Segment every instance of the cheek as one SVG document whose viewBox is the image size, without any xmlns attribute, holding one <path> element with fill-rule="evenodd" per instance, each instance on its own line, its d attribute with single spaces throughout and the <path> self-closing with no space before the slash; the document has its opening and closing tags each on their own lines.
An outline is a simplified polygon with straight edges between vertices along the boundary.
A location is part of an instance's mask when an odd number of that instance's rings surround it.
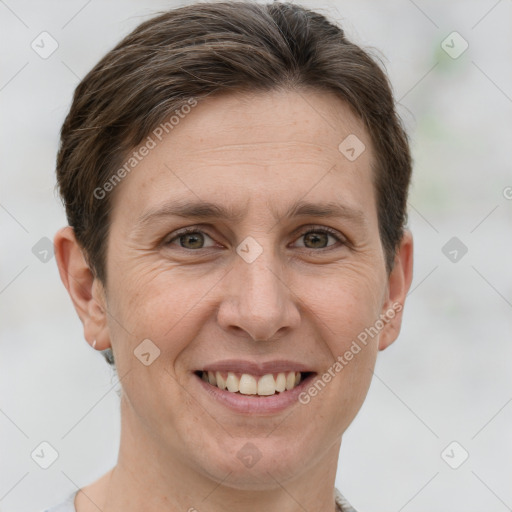
<svg viewBox="0 0 512 512">
<path fill-rule="evenodd" d="M 122 339 L 124 346 L 126 338 L 132 339 L 131 353 L 143 339 L 150 339 L 160 350 L 167 360 L 172 361 L 194 339 L 206 320 L 209 308 L 208 292 L 220 277 L 216 275 L 193 275 L 171 266 L 164 266 L 155 264 L 135 265 L 129 269 L 119 269 L 113 284 L 115 288 L 115 297 L 111 304 L 112 320 L 110 324 L 113 330 L 114 344 L 117 339 L 115 335 Z"/>
<path fill-rule="evenodd" d="M 316 324 L 325 330 L 327 338 L 331 340 L 334 346 L 338 345 L 342 350 L 348 340 L 357 335 L 366 328 L 374 324 L 379 315 L 381 309 L 385 286 L 383 279 L 371 267 L 354 268 L 344 267 L 319 279 L 307 278 L 301 286 L 301 295 L 311 311 L 313 318 L 317 318 Z"/>
<path fill-rule="evenodd" d="M 316 390 L 310 389 L 313 395 L 323 395 L 322 399 L 318 401 L 316 407 L 326 410 L 323 412 L 333 420 L 332 428 L 344 430 L 352 420 L 361 406 L 368 391 L 378 351 L 378 333 L 372 330 L 379 318 L 383 292 L 385 283 L 376 273 L 372 274 L 370 268 L 364 272 L 354 271 L 348 272 L 340 271 L 337 276 L 322 281 L 322 285 L 315 294 L 310 293 L 307 302 L 311 308 L 311 316 L 321 338 L 329 354 L 329 359 L 324 369 L 324 373 L 317 377 L 325 383 L 317 382 Z"/>
</svg>

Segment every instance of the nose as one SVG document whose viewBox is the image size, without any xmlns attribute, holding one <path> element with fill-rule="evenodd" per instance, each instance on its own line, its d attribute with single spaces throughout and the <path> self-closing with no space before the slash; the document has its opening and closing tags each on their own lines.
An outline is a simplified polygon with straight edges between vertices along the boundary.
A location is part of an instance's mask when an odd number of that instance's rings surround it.
<svg viewBox="0 0 512 512">
<path fill-rule="evenodd" d="M 297 298 L 286 279 L 284 264 L 276 259 L 271 250 L 267 248 L 255 260 L 249 263 L 241 257 L 236 257 L 232 268 L 223 279 L 222 290 L 222 298 L 217 315 L 218 324 L 225 330 L 239 336 L 247 336 L 256 341 L 273 341 L 299 326 L 301 318 Z"/>
</svg>

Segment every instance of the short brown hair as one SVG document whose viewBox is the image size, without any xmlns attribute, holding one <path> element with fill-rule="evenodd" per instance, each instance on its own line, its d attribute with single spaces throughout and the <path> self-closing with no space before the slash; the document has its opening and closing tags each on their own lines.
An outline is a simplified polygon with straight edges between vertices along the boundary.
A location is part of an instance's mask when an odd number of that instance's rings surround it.
<svg viewBox="0 0 512 512">
<path fill-rule="evenodd" d="M 174 112 L 183 108 L 192 97 L 199 100 L 211 94 L 233 91 L 268 91 L 276 89 L 311 89 L 332 91 L 348 104 L 362 120 L 370 135 L 375 152 L 376 165 L 374 175 L 380 236 L 386 257 L 387 271 L 391 270 L 407 218 L 406 205 L 411 173 L 411 158 L 407 137 L 396 111 L 390 85 L 384 71 L 368 53 L 347 39 L 342 29 L 320 14 L 297 5 L 277 2 L 265 5 L 242 1 L 227 1 L 215 3 L 198 3 L 168 11 L 141 24 L 101 59 L 76 88 L 72 105 L 61 130 L 61 141 L 57 159 L 57 180 L 69 222 L 93 272 L 102 282 L 106 282 L 106 251 L 113 192 L 98 198 L 96 191 L 111 179 L 133 149 Z"/>
</svg>

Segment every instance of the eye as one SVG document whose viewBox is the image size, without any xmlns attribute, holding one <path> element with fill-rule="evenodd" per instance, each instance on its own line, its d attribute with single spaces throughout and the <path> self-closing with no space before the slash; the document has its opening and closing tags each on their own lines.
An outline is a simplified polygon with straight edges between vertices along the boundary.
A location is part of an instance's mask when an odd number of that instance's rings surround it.
<svg viewBox="0 0 512 512">
<path fill-rule="evenodd" d="M 201 249 L 214 246 L 214 244 L 207 246 L 204 245 L 205 239 L 209 239 L 213 242 L 212 238 L 202 231 L 195 228 L 187 228 L 189 229 L 184 229 L 179 232 L 169 240 L 165 241 L 165 246 L 171 245 L 175 245 L 174 242 L 177 241 L 177 243 L 181 248 L 195 250 Z"/>
<path fill-rule="evenodd" d="M 330 247 L 337 242 L 343 246 L 345 242 L 336 231 L 329 228 L 324 227 L 322 228 L 312 228 L 301 234 L 298 240 L 303 240 L 303 247 L 307 249 L 322 249 Z M 329 237 L 335 240 L 335 243 L 329 245 Z"/>
<path fill-rule="evenodd" d="M 311 228 L 301 233 L 298 239 L 299 241 L 303 240 L 302 244 L 295 247 L 302 247 L 309 250 L 322 249 L 327 249 L 333 246 L 338 242 L 338 245 L 345 245 L 346 242 L 342 236 L 336 231 L 326 227 Z M 215 243 L 213 239 L 203 231 L 194 226 L 189 228 L 185 228 L 172 235 L 174 236 L 163 242 L 165 246 L 177 245 L 181 248 L 189 250 L 198 250 L 208 248 L 215 247 Z M 210 240 L 210 245 L 205 245 L 205 240 Z M 329 238 L 335 242 L 329 244 Z"/>
</svg>

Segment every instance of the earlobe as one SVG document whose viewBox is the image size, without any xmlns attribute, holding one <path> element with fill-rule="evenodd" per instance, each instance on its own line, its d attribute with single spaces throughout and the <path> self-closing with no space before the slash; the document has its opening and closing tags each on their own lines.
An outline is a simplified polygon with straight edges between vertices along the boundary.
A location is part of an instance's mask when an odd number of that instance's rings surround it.
<svg viewBox="0 0 512 512">
<path fill-rule="evenodd" d="M 81 249 L 70 226 L 66 226 L 58 231 L 54 237 L 55 255 L 61 279 L 68 292 L 79 317 L 84 327 L 84 336 L 90 345 L 94 345 L 95 350 L 103 350 L 111 347 L 108 331 L 105 299 L 102 286 L 92 272 L 84 257 Z"/>
<path fill-rule="evenodd" d="M 401 328 L 403 310 L 406 297 L 411 285 L 413 273 L 413 239 L 410 230 L 405 231 L 395 258 L 395 264 L 388 278 L 387 295 L 382 312 L 388 319 L 379 339 L 379 350 L 383 350 L 393 343 L 398 336 Z"/>
</svg>

